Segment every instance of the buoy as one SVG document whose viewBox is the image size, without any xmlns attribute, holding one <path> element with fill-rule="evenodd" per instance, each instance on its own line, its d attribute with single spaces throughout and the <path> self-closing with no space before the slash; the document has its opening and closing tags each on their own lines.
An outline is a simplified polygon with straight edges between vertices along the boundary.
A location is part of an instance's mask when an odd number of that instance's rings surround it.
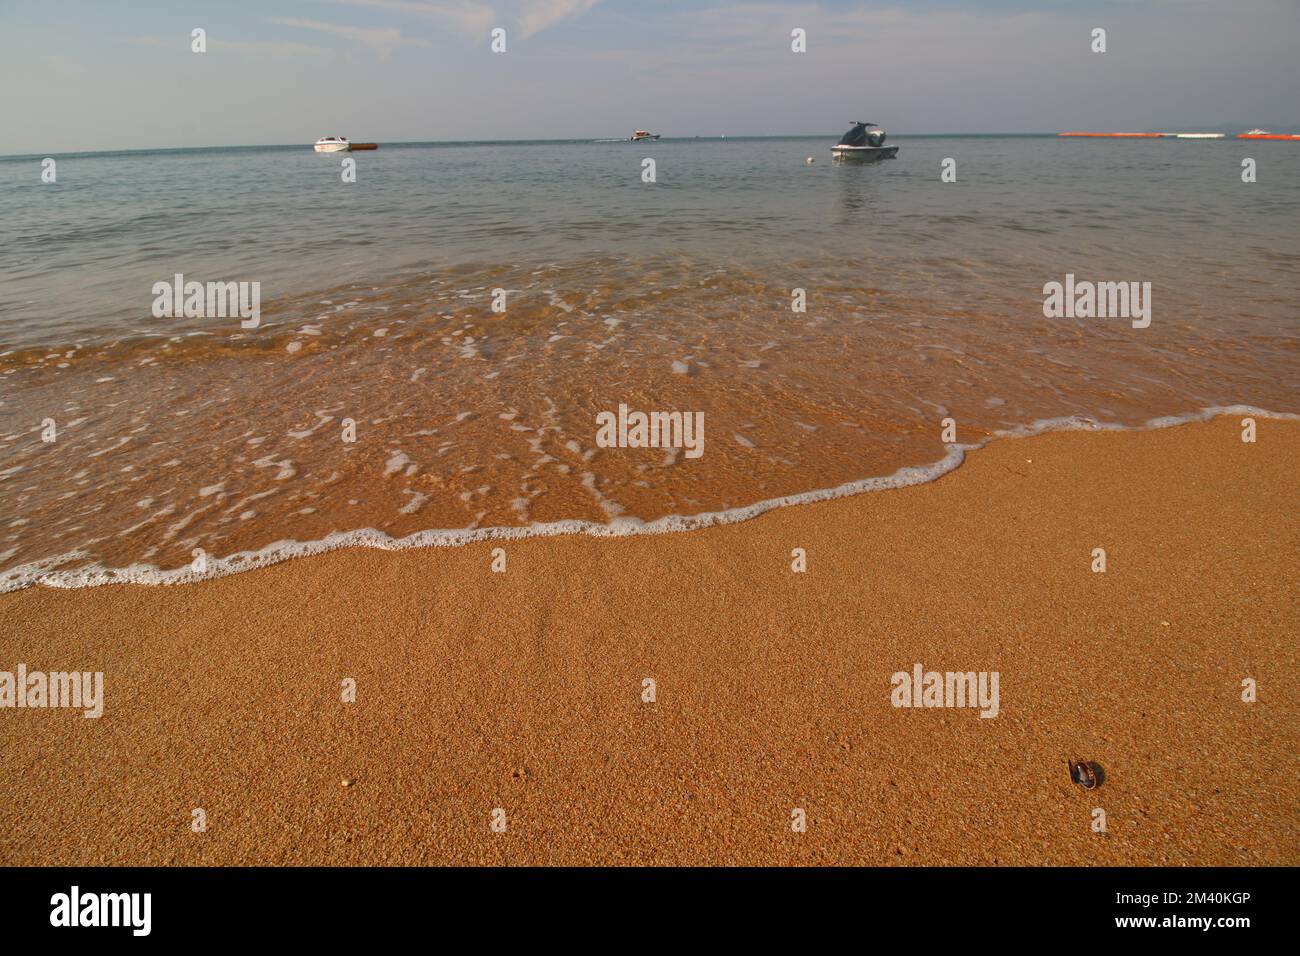
<svg viewBox="0 0 1300 956">
<path fill-rule="evenodd" d="M 815 157 L 811 156 L 806 158 L 806 165 L 813 165 L 815 162 Z"/>
</svg>

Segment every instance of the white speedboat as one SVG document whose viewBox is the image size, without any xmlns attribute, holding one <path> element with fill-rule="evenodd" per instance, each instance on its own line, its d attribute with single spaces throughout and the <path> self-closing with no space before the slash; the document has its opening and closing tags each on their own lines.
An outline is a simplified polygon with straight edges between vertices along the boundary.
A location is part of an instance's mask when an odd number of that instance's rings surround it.
<svg viewBox="0 0 1300 956">
<path fill-rule="evenodd" d="M 655 134 L 642 130 L 635 130 L 629 141 L 636 142 L 648 140 L 653 141 L 659 140 L 661 134 Z"/>
<path fill-rule="evenodd" d="M 351 144 L 345 137 L 335 136 L 324 136 L 317 140 L 314 147 L 317 152 L 331 152 L 346 151 L 351 148 Z"/>
<path fill-rule="evenodd" d="M 843 136 L 838 144 L 830 148 L 834 159 L 840 161 L 860 162 L 894 158 L 898 151 L 898 146 L 885 146 L 886 134 L 877 124 L 855 121 L 854 127 Z"/>
</svg>

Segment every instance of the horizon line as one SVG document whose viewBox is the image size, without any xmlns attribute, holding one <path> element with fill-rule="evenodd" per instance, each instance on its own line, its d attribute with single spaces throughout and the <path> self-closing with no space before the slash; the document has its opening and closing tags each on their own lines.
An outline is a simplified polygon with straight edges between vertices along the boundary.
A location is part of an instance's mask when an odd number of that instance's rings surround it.
<svg viewBox="0 0 1300 956">
<path fill-rule="evenodd" d="M 0 153 L 0 159 L 16 159 L 78 155 L 101 155 L 118 153 L 171 152 L 228 149 L 292 149 L 313 147 L 315 143 L 247 143 L 243 144 L 212 144 L 185 146 L 149 146 L 60 150 L 51 152 Z M 579 136 L 533 139 L 470 139 L 377 141 L 380 146 L 425 146 L 522 145 L 584 143 L 604 145 L 632 141 L 624 138 Z M 842 136 L 842 132 L 828 133 L 788 133 L 661 136 L 658 142 L 703 140 L 718 141 L 766 139 L 805 139 Z M 1061 131 L 1039 132 L 986 131 L 982 132 L 914 132 L 890 133 L 889 136 L 973 138 L 1012 137 L 1057 137 Z"/>
</svg>

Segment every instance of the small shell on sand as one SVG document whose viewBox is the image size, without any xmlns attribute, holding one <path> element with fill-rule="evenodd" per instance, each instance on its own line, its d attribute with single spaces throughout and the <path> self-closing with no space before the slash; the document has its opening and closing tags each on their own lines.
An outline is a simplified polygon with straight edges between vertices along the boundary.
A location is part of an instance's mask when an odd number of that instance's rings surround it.
<svg viewBox="0 0 1300 956">
<path fill-rule="evenodd" d="M 1095 763 L 1088 761 L 1072 759 L 1068 761 L 1070 776 L 1072 781 L 1087 790 L 1095 789 L 1102 781 L 1102 769 Z"/>
<path fill-rule="evenodd" d="M 342 778 L 341 785 L 346 788 L 353 786 L 357 781 L 353 778 Z"/>
</svg>

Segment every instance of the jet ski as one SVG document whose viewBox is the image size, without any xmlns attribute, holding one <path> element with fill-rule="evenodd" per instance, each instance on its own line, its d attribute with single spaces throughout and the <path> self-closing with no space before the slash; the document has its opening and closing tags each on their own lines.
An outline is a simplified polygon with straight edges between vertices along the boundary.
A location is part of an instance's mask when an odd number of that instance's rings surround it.
<svg viewBox="0 0 1300 956">
<path fill-rule="evenodd" d="M 853 128 L 849 130 L 831 150 L 834 159 L 841 161 L 870 161 L 896 157 L 898 146 L 885 146 L 886 135 L 883 129 L 873 123 L 855 121 Z"/>
</svg>

